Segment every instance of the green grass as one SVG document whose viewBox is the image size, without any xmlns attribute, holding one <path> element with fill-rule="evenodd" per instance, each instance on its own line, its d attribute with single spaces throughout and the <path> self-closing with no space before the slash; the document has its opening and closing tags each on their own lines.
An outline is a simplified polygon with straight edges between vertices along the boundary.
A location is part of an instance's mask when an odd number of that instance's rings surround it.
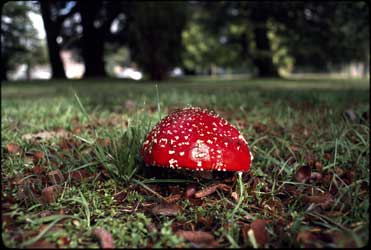
<svg viewBox="0 0 371 250">
<path fill-rule="evenodd" d="M 112 234 L 116 247 L 194 247 L 194 244 L 174 235 L 176 229 L 211 232 L 221 247 L 255 247 L 256 239 L 246 229 L 254 219 L 264 219 L 267 223 L 268 238 L 265 247 L 301 247 L 306 246 L 323 247 L 364 246 L 369 241 L 369 122 L 354 122 L 344 119 L 344 110 L 351 109 L 359 116 L 369 110 L 369 84 L 367 80 L 332 79 L 214 79 L 207 77 L 194 77 L 159 83 L 137 82 L 109 79 L 62 81 L 2 82 L 1 134 L 2 196 L 2 215 L 13 221 L 10 226 L 3 223 L 2 239 L 7 247 L 23 247 L 46 244 L 53 247 L 100 247 L 92 232 L 95 227 L 103 227 Z M 201 207 L 183 198 L 175 203 L 181 207 L 181 212 L 175 216 L 153 215 L 150 206 L 160 203 L 161 199 L 172 194 L 182 194 L 188 182 L 196 183 L 198 189 L 219 181 L 194 178 L 190 172 L 188 177 L 181 177 L 168 173 L 156 178 L 143 165 L 139 152 L 144 137 L 156 123 L 171 110 L 191 105 L 213 109 L 239 128 L 252 147 L 254 158 L 250 173 L 244 177 L 244 183 L 238 182 L 231 188 L 242 198 L 239 203 L 233 200 L 230 193 L 221 191 L 202 199 Z M 58 169 L 67 177 L 60 184 L 61 190 L 55 202 L 48 204 L 38 202 L 30 194 L 40 192 L 45 185 L 46 173 Z M 60 128 L 71 133 L 71 141 L 63 142 L 56 136 L 41 142 L 27 141 L 22 136 L 43 131 L 55 131 Z M 294 175 L 303 165 L 310 165 L 313 172 L 319 172 L 322 176 L 319 180 L 300 184 Z M 325 204 L 307 202 L 307 196 L 331 194 L 332 199 Z M 41 151 L 46 155 L 37 163 L 30 161 L 24 152 Z M 9 143 L 19 144 L 23 152 L 19 154 L 9 154 L 6 149 Z M 89 177 L 77 182 L 72 175 L 82 170 L 87 171 Z M 43 167 L 44 174 L 33 174 L 31 170 L 36 164 Z M 23 184 L 13 184 L 20 178 L 24 178 Z M 109 139 L 110 143 L 103 144 L 104 139 Z M 104 175 L 103 167 L 110 175 Z M 47 216 L 39 215 L 46 210 Z"/>
</svg>

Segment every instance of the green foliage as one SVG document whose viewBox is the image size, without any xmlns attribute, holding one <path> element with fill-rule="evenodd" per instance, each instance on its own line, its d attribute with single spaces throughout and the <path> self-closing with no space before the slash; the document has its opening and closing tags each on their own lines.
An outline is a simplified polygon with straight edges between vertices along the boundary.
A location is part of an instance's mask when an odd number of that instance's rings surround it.
<svg viewBox="0 0 371 250">
<path fill-rule="evenodd" d="M 105 60 L 105 64 L 106 70 L 109 75 L 113 76 L 115 75 L 114 68 L 115 66 L 126 67 L 130 66 L 131 59 L 130 56 L 130 52 L 128 48 L 124 46 L 119 47 L 112 44 L 106 44 Z"/>
<path fill-rule="evenodd" d="M 35 10 L 33 8 L 29 2 L 15 1 L 17 2 L 8 2 L 4 5 L 2 10 L 1 25 L 2 34 L 1 35 L 1 42 L 2 46 L 1 50 L 2 56 L 2 67 L 5 73 L 9 70 L 14 70 L 16 66 L 22 63 L 27 64 L 29 68 L 33 65 L 38 64 L 45 63 L 47 57 L 45 43 L 44 45 L 37 36 L 37 32 L 31 21 L 29 13 Z M 5 78 L 5 75 L 1 76 Z"/>
<path fill-rule="evenodd" d="M 201 25 L 195 22 L 188 23 L 188 27 L 183 31 L 182 36 L 184 46 L 183 59 L 183 64 L 186 69 L 200 73 L 207 72 L 212 66 L 227 67 L 232 67 L 237 65 L 239 61 L 239 47 L 235 45 L 229 45 L 221 43 L 218 35 L 210 32 Z"/>
<path fill-rule="evenodd" d="M 124 131 L 119 135 L 115 134 L 113 137 L 111 134 L 111 145 L 108 147 L 103 147 L 98 145 L 95 149 L 98 157 L 99 162 L 105 165 L 114 177 L 121 181 L 130 181 L 135 174 L 140 171 L 143 166 L 143 162 L 141 154 L 141 149 L 144 139 L 150 128 L 150 122 L 144 120 L 142 121 L 137 120 L 139 121 L 135 121 L 135 125 L 130 127 Z"/>
</svg>

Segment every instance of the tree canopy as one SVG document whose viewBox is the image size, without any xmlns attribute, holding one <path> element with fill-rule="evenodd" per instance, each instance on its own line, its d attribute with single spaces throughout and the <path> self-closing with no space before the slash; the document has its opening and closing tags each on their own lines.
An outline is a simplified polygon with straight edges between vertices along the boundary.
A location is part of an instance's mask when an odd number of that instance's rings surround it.
<svg viewBox="0 0 371 250">
<path fill-rule="evenodd" d="M 119 56 L 107 56 L 115 50 L 124 51 L 122 61 L 130 60 L 151 79 L 158 80 L 165 79 L 174 67 L 182 67 L 186 73 L 192 74 L 210 72 L 217 66 L 226 69 L 243 69 L 254 73 L 260 77 L 275 77 L 289 72 L 297 67 L 309 66 L 313 69 L 325 70 L 334 65 L 341 65 L 352 62 L 362 62 L 369 65 L 369 14 L 368 5 L 364 2 L 248 2 L 241 1 L 209 2 L 125 2 L 107 1 L 87 4 L 81 1 L 39 1 L 46 32 L 50 64 L 54 78 L 65 77 L 63 65 L 60 55 L 60 49 L 73 49 L 76 55 L 85 66 L 84 77 L 94 77 L 105 76 L 108 63 L 106 58 L 113 58 L 119 63 Z M 9 2 L 3 7 L 2 24 L 2 56 L 6 66 L 1 69 L 5 72 L 15 67 L 11 60 L 23 55 L 22 61 L 27 61 L 25 56 L 35 59 L 35 53 L 40 53 L 40 42 L 37 38 L 27 13 L 36 10 L 34 2 Z"/>
</svg>

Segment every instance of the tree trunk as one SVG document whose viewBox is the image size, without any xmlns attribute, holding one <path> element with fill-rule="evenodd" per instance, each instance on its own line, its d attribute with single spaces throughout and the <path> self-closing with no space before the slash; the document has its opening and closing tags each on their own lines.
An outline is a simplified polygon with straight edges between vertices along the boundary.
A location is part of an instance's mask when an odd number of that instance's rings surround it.
<svg viewBox="0 0 371 250">
<path fill-rule="evenodd" d="M 26 78 L 27 80 L 31 80 L 31 64 L 29 63 L 27 63 L 26 68 L 27 66 L 26 71 Z"/>
<path fill-rule="evenodd" d="M 103 59 L 104 51 L 104 31 L 98 28 L 94 27 L 95 18 L 101 7 L 101 3 L 97 2 L 91 3 L 83 2 L 79 2 L 80 6 L 81 19 L 83 28 L 82 46 L 82 54 L 84 61 L 85 67 L 84 78 L 91 77 L 105 77 L 106 75 L 105 67 Z"/>
<path fill-rule="evenodd" d="M 1 81 L 6 81 L 8 80 L 7 73 L 8 69 L 7 68 L 8 61 L 7 63 L 7 57 L 6 59 L 4 55 L 2 59 L 2 64 L 0 68 L 1 72 Z"/>
<path fill-rule="evenodd" d="M 151 66 L 150 73 L 150 79 L 156 81 L 161 81 L 165 79 L 166 79 L 167 75 L 167 70 L 162 66 L 158 64 L 157 65 L 155 61 Z"/>
<path fill-rule="evenodd" d="M 270 43 L 268 36 L 268 30 L 265 22 L 263 23 L 259 23 L 255 26 L 254 31 L 255 40 L 257 51 L 257 53 L 253 59 L 254 64 L 258 70 L 258 77 L 279 77 L 278 71 L 277 67 L 273 64 L 273 56 Z"/>
<path fill-rule="evenodd" d="M 60 27 L 58 27 L 56 23 L 52 20 L 51 16 L 51 12 L 50 8 L 51 8 L 50 2 L 46 1 L 40 1 L 41 12 L 44 24 L 48 46 L 49 57 L 52 73 L 52 78 L 62 78 L 62 79 L 66 78 L 64 67 L 60 55 L 60 48 L 56 40 L 57 39 Z"/>
</svg>

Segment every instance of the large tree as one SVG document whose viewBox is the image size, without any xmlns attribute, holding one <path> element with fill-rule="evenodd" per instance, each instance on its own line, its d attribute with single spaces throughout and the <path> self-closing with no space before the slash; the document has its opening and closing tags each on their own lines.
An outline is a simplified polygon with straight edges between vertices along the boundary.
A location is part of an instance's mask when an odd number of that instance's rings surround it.
<svg viewBox="0 0 371 250">
<path fill-rule="evenodd" d="M 120 3 L 114 2 L 90 2 L 78 1 L 77 5 L 80 15 L 81 13 L 82 37 L 81 49 L 85 67 L 84 77 L 102 77 L 106 76 L 104 57 L 104 46 L 112 30 L 110 30 L 112 23 L 122 11 L 122 7 Z"/>
<path fill-rule="evenodd" d="M 143 71 L 149 75 L 150 79 L 155 80 L 162 80 L 166 78 L 170 70 L 181 63 L 182 38 L 181 35 L 186 23 L 186 4 L 182 2 L 135 2 L 130 7 L 129 11 L 126 12 L 129 19 L 128 26 L 129 45 L 132 59 L 136 62 Z"/>
<path fill-rule="evenodd" d="M 49 56 L 50 63 L 52 74 L 52 78 L 66 78 L 64 66 L 61 58 L 60 51 L 61 49 L 60 44 L 57 43 L 57 39 L 60 35 L 60 31 L 64 20 L 72 13 L 72 10 L 69 10 L 68 14 L 61 14 L 61 10 L 63 9 L 65 2 L 62 3 L 60 2 L 40 1 L 40 7 L 47 39 Z"/>
</svg>

